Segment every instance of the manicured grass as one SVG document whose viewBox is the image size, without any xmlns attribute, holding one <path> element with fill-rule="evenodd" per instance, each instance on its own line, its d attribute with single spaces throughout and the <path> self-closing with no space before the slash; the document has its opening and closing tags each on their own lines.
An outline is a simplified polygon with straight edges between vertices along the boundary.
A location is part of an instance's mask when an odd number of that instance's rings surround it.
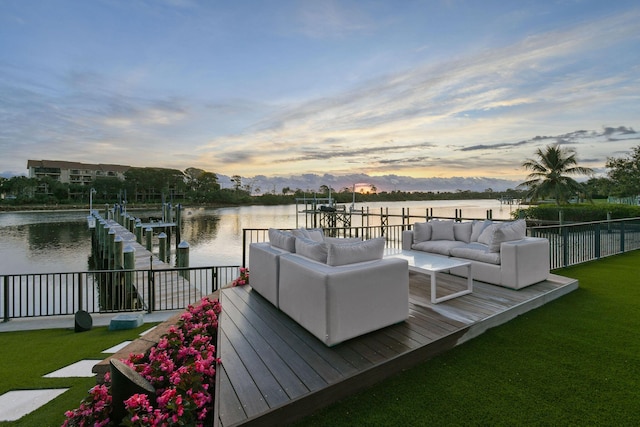
<svg viewBox="0 0 640 427">
<path fill-rule="evenodd" d="M 87 391 L 96 384 L 95 377 L 87 378 L 43 378 L 43 375 L 84 359 L 102 360 L 109 355 L 100 352 L 124 341 L 136 339 L 142 331 L 152 328 L 153 324 L 146 324 L 136 329 L 109 332 L 107 327 L 96 327 L 89 331 L 76 333 L 71 329 L 50 329 L 46 330 L 0 333 L 0 394 L 13 390 L 48 388 L 71 388 L 60 396 L 39 409 L 15 422 L 0 422 L 0 426 L 60 426 L 65 419 L 64 412 L 78 407 L 81 400 L 87 396 Z"/>
<path fill-rule="evenodd" d="M 626 254 L 558 271 L 562 275 L 579 279 L 580 288 L 574 292 L 488 332 L 444 354 L 304 419 L 299 425 L 332 426 L 369 425 L 373 426 L 474 425 L 602 425 L 633 426 L 640 425 L 640 295 L 640 251 Z"/>
</svg>

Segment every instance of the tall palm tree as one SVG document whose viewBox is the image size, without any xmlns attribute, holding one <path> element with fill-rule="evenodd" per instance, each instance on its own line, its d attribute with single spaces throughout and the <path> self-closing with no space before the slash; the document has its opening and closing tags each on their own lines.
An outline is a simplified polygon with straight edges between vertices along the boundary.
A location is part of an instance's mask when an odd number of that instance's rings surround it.
<svg viewBox="0 0 640 427">
<path fill-rule="evenodd" d="M 575 150 L 567 148 L 561 148 L 559 144 L 553 144 L 537 150 L 535 154 L 538 159 L 528 159 L 521 165 L 526 169 L 532 171 L 524 182 L 517 187 L 529 189 L 527 195 L 534 201 L 549 196 L 555 198 L 556 204 L 566 203 L 572 195 L 584 192 L 583 186 L 568 175 L 593 175 L 593 169 L 578 166 L 577 163 Z"/>
</svg>

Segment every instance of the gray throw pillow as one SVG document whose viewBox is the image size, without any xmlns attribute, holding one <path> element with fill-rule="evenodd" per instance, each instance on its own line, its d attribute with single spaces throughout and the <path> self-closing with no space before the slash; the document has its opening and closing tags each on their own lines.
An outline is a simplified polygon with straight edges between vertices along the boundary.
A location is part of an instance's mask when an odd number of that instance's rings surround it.
<svg viewBox="0 0 640 427">
<path fill-rule="evenodd" d="M 432 232 L 431 224 L 427 222 L 418 222 L 414 224 L 414 234 L 413 238 L 414 242 L 412 243 L 418 243 L 431 240 Z"/>
<path fill-rule="evenodd" d="M 270 228 L 268 231 L 269 239 L 271 245 L 277 248 L 285 250 L 289 252 L 295 252 L 295 243 L 296 237 L 292 233 L 283 231 L 282 230 Z"/>
<path fill-rule="evenodd" d="M 333 244 L 329 245 L 327 259 L 327 264 L 333 266 L 338 266 L 373 260 L 382 259 L 384 253 L 385 239 L 384 237 L 377 238 L 355 243 L 338 245 Z"/>
<path fill-rule="evenodd" d="M 431 240 L 455 240 L 454 232 L 453 227 L 454 223 L 452 219 L 447 221 L 434 221 L 430 222 L 432 231 Z"/>
<path fill-rule="evenodd" d="M 300 255 L 322 263 L 327 263 L 328 248 L 328 244 L 321 242 L 316 242 L 310 239 L 304 238 L 296 238 L 295 245 L 295 252 Z"/>
</svg>

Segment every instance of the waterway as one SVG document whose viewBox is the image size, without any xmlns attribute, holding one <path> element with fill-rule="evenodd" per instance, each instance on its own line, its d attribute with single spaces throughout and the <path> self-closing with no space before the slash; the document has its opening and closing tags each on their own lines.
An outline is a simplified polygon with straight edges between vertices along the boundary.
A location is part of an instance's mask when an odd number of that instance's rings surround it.
<svg viewBox="0 0 640 427">
<path fill-rule="evenodd" d="M 91 235 L 86 222 L 88 211 L 30 211 L 26 212 L 0 212 L 0 274 L 45 273 L 86 271 L 90 269 Z M 189 261 L 191 267 L 240 265 L 242 261 L 242 228 L 292 228 L 305 225 L 305 215 L 297 213 L 295 204 L 273 206 L 248 206 L 228 208 L 185 208 L 183 212 L 183 222 L 181 238 L 190 245 Z M 456 201 L 385 202 L 361 204 L 356 203 L 355 208 L 379 214 L 381 208 L 385 213 L 401 215 L 403 208 L 413 215 L 426 215 L 427 209 L 433 209 L 434 216 L 453 217 L 456 209 L 461 210 L 464 218 L 485 218 L 487 210 L 491 210 L 494 219 L 509 219 L 517 206 L 500 204 L 498 200 L 460 200 Z M 132 215 L 143 218 L 160 216 L 159 211 L 133 211 Z M 366 225 L 359 216 L 354 216 L 351 221 L 354 226 Z M 369 217 L 369 225 L 378 225 L 374 217 Z M 401 223 L 400 218 L 390 220 L 390 224 Z"/>
</svg>

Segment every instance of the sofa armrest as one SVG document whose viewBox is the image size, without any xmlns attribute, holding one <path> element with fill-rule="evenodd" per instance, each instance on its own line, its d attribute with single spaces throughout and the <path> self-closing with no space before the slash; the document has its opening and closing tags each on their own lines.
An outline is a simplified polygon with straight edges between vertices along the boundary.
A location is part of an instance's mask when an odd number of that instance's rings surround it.
<svg viewBox="0 0 640 427">
<path fill-rule="evenodd" d="M 413 239 L 414 234 L 413 230 L 403 230 L 402 235 L 402 249 L 405 250 L 410 250 L 412 249 Z"/>
<path fill-rule="evenodd" d="M 307 330 L 329 346 L 404 320 L 408 317 L 409 308 L 408 266 L 406 260 L 394 259 L 384 259 L 339 266 L 329 266 L 295 254 L 287 254 L 280 257 L 280 290 L 279 297 L 280 309 Z"/>
<path fill-rule="evenodd" d="M 502 273 L 501 283 L 517 289 L 548 279 L 550 268 L 549 241 L 544 238 L 538 238 L 528 237 L 521 240 L 507 242 L 503 242 L 500 249 Z"/>
<path fill-rule="evenodd" d="M 250 286 L 278 308 L 278 304 L 279 262 L 279 257 L 290 252 L 272 246 L 266 242 L 252 243 L 249 249 Z"/>
</svg>

